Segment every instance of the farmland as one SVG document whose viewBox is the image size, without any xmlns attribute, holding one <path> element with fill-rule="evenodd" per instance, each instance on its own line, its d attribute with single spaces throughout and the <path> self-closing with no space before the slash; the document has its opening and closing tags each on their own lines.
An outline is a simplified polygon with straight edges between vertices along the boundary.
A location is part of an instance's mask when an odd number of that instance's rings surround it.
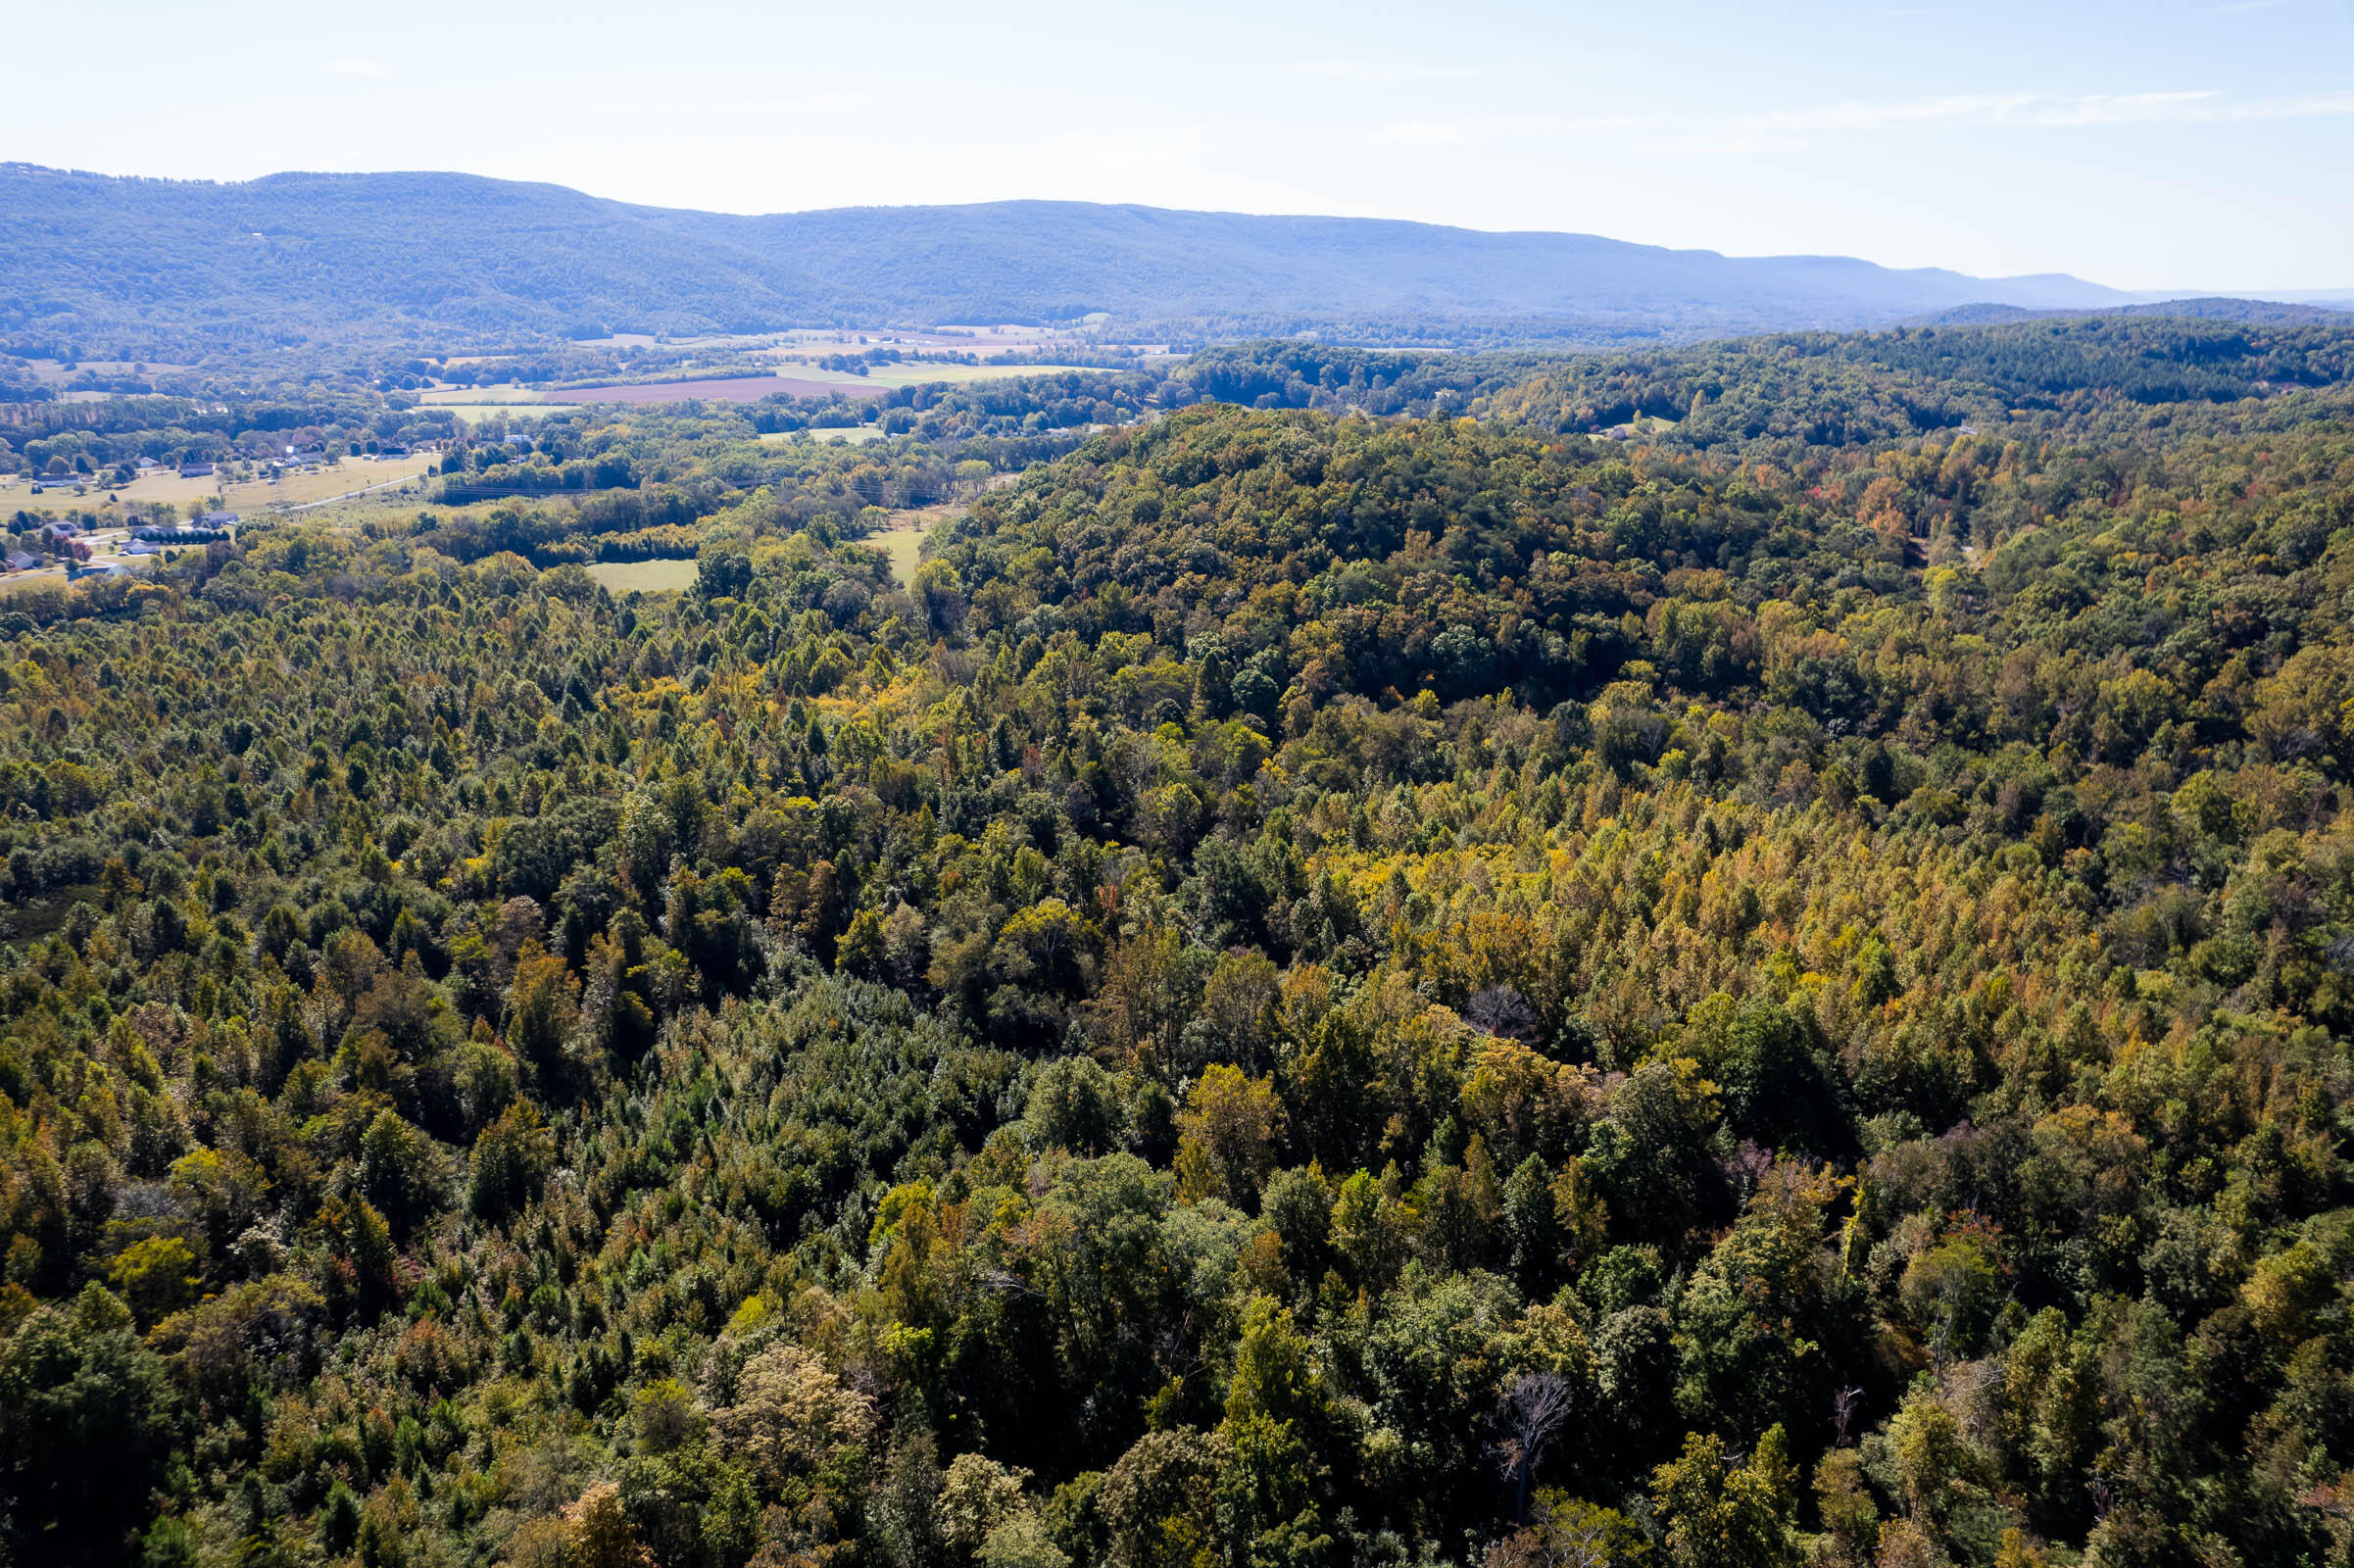
<svg viewBox="0 0 2354 1568">
<path fill-rule="evenodd" d="M 1080 367 L 923 362 L 876 365 L 864 375 L 786 359 L 790 373 L 704 377 L 544 388 L 510 384 L 437 389 L 424 395 L 425 403 L 458 411 L 461 417 L 480 418 L 494 413 L 540 415 L 562 406 L 603 403 L 669 403 L 696 400 L 753 402 L 773 396 L 877 398 L 893 388 L 920 385 L 966 384 L 1084 369 Z"/>
<path fill-rule="evenodd" d="M 424 406 L 466 409 L 483 408 L 505 409 L 528 405 L 545 405 L 545 394 L 537 389 L 513 383 L 486 385 L 460 385 L 436 388 L 422 393 L 419 400 Z"/>
<path fill-rule="evenodd" d="M 857 445 L 880 438 L 884 433 L 879 425 L 867 424 L 855 426 L 809 428 L 802 430 L 770 432 L 760 437 L 765 445 L 778 445 L 805 438 L 822 442 Z"/>
<path fill-rule="evenodd" d="M 426 453 L 397 459 L 348 461 L 338 465 L 287 473 L 278 480 L 223 481 L 221 475 L 184 479 L 174 470 L 155 469 L 118 490 L 101 491 L 93 484 L 86 495 L 53 490 L 34 497 L 22 479 L 0 488 L 0 508 L 56 515 L 113 506 L 135 512 L 219 503 L 230 511 L 306 505 L 424 475 L 434 460 Z"/>
<path fill-rule="evenodd" d="M 819 379 L 814 374 L 790 376 L 746 376 L 557 389 L 542 394 L 547 401 L 571 404 L 606 403 L 670 403 L 699 399 L 733 402 L 752 402 L 772 396 L 800 397 L 822 396 L 837 392 L 856 397 L 881 396 L 886 387 L 879 384 L 862 384 L 862 378 L 853 376 Z"/>
<path fill-rule="evenodd" d="M 444 403 L 435 405 L 464 423 L 472 424 L 491 418 L 525 419 L 543 417 L 549 415 L 567 412 L 576 405 L 567 403 L 505 402 L 470 402 L 466 403 Z"/>
<path fill-rule="evenodd" d="M 914 514 L 902 518 L 893 526 L 869 535 L 861 542 L 882 550 L 888 559 L 893 576 L 903 585 L 910 583 L 919 562 L 921 545 L 936 518 L 928 514 Z"/>
<path fill-rule="evenodd" d="M 584 568 L 591 577 L 613 593 L 639 592 L 656 593 L 679 592 L 693 585 L 697 575 L 697 563 L 692 560 L 652 560 L 636 562 L 595 564 Z"/>
</svg>

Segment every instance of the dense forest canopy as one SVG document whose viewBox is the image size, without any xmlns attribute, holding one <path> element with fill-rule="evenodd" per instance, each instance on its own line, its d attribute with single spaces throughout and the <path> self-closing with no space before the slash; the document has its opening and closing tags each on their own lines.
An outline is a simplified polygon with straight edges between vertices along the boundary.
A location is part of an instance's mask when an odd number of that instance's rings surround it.
<svg viewBox="0 0 2354 1568">
<path fill-rule="evenodd" d="M 866 446 L 819 445 L 799 406 L 599 411 L 453 434 L 428 505 L 344 526 L 279 521 L 184 553 L 152 575 L 0 600 L 0 1560 L 48 1562 L 1049 1567 L 2345 1563 L 2354 1520 L 2354 334 L 2304 325 L 2113 319 L 1752 341 L 1614 358 L 1389 356 L 1280 343 L 1200 356 L 1180 379 L 1118 371 L 907 396 Z M 615 596 L 588 568 L 640 551 L 698 559 L 688 592 Z M 866 539 L 919 508 L 932 532 L 904 580 Z M 191 421 L 175 405 L 141 429 L 234 443 L 250 409 Z M 305 410 L 353 439 L 401 411 Z"/>
</svg>

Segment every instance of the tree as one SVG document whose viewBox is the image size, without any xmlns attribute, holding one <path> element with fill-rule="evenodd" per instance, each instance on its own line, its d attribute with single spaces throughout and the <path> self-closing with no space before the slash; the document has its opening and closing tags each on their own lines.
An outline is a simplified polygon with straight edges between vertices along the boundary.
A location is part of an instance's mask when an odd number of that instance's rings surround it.
<svg viewBox="0 0 2354 1568">
<path fill-rule="evenodd" d="M 1523 1372 L 1512 1383 L 1502 1397 L 1499 1418 L 1502 1434 L 1496 1446 L 1497 1464 L 1515 1491 L 1515 1519 L 1527 1520 L 1529 1484 L 1552 1440 L 1576 1410 L 1575 1387 L 1565 1378 L 1550 1372 Z"/>
<path fill-rule="evenodd" d="M 528 1100 L 515 1100 L 477 1139 L 472 1152 L 467 1203 L 478 1216 L 494 1222 L 510 1217 L 537 1198 L 556 1160 L 555 1142 L 537 1106 Z"/>
<path fill-rule="evenodd" d="M 139 1342 L 127 1307 L 94 1283 L 70 1302 L 35 1309 L 0 1346 L 0 1539 L 18 1561 L 120 1562 L 152 1511 L 151 1495 L 172 1450 L 179 1415 L 162 1361 Z"/>
<path fill-rule="evenodd" d="M 1066 1056 L 1048 1062 L 1037 1072 L 1027 1103 L 1025 1117 L 1034 1135 L 1044 1147 L 1064 1149 L 1091 1156 L 1108 1152 L 1120 1143 L 1126 1120 L 1117 1083 L 1103 1067 L 1088 1056 Z"/>
<path fill-rule="evenodd" d="M 1270 1079 L 1251 1079 L 1233 1065 L 1215 1064 L 1205 1069 L 1193 1087 L 1178 1119 L 1180 1138 L 1178 1162 L 1181 1192 L 1187 1197 L 1219 1196 L 1239 1208 L 1255 1209 L 1262 1185 L 1273 1165 L 1284 1121 L 1284 1109 Z"/>
<path fill-rule="evenodd" d="M 194 1250 L 179 1237 L 150 1237 L 130 1245 L 109 1265 L 108 1278 L 132 1308 L 139 1321 L 151 1324 L 192 1300 L 199 1286 L 195 1273 L 197 1259 Z"/>
<path fill-rule="evenodd" d="M 777 1344 L 752 1357 L 738 1377 L 734 1402 L 717 1411 L 713 1421 L 724 1446 L 747 1465 L 771 1496 L 825 1458 L 836 1446 L 863 1445 L 872 1435 L 876 1418 L 872 1398 L 847 1386 L 813 1354 L 795 1344 Z"/>
<path fill-rule="evenodd" d="M 564 1556 L 567 1565 L 576 1564 L 581 1568 L 653 1568 L 655 1556 L 641 1542 L 622 1504 L 617 1488 L 608 1481 L 592 1484 L 563 1513 L 569 1532 Z"/>
<path fill-rule="evenodd" d="M 519 956 L 508 995 L 505 1029 L 508 1043 L 519 1060 L 543 1081 L 561 1081 L 563 1052 L 578 1017 L 578 982 L 561 956 L 545 953 L 534 939 Z"/>
<path fill-rule="evenodd" d="M 1781 1427 L 1770 1428 L 1745 1462 L 1732 1462 L 1719 1439 L 1705 1434 L 1688 1434 L 1680 1457 L 1656 1468 L 1652 1481 L 1652 1503 L 1664 1532 L 1668 1560 L 1679 1568 L 1784 1568 L 1800 1560 L 1793 1531 L 1795 1475 Z"/>
</svg>

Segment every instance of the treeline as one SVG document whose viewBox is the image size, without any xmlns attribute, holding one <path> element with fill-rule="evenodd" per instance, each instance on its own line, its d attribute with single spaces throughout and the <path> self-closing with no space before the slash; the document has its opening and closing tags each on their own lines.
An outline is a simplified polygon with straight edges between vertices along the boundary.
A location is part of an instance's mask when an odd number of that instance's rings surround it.
<svg viewBox="0 0 2354 1568">
<path fill-rule="evenodd" d="M 142 457 L 158 465 L 281 460 L 288 445 L 334 447 L 340 452 L 371 452 L 386 447 L 454 439 L 460 427 L 451 414 L 427 408 L 395 408 L 367 395 L 295 399 L 269 398 L 213 403 L 172 398 L 131 398 L 65 405 L 0 428 L 0 472 L 112 474 L 132 468 Z"/>
<path fill-rule="evenodd" d="M 442 453 L 430 509 L 417 513 L 413 530 L 389 521 L 373 525 L 377 535 L 415 531 L 460 562 L 511 551 L 544 566 L 565 563 L 693 557 L 703 544 L 809 529 L 845 537 L 872 530 L 892 513 L 942 505 L 974 495 L 989 478 L 1072 450 L 1090 414 L 1131 419 L 1141 411 L 1133 401 L 1120 408 L 1077 399 L 1051 378 L 1038 386 L 1009 386 L 985 399 L 946 399 L 894 408 L 885 417 L 886 438 L 852 444 L 821 440 L 762 440 L 798 431 L 771 428 L 792 406 L 693 404 L 625 411 L 598 410 L 476 427 Z"/>
<path fill-rule="evenodd" d="M 1972 426 L 2058 433 L 2121 408 L 2233 403 L 2296 390 L 2337 387 L 2354 378 L 2354 327 L 2311 323 L 2266 324 L 2192 318 L 2095 316 L 1981 326 L 1921 327 L 1863 334 L 1790 334 L 1633 353 L 1440 355 L 1389 353 L 1305 342 L 1216 347 L 1192 356 L 1184 376 L 1202 396 L 1253 406 L 1423 416 L 1471 411 L 1556 433 L 1600 433 L 1648 419 L 1676 422 L 1673 443 L 1693 450 L 1773 441 L 1832 447 L 1911 439 Z"/>
</svg>

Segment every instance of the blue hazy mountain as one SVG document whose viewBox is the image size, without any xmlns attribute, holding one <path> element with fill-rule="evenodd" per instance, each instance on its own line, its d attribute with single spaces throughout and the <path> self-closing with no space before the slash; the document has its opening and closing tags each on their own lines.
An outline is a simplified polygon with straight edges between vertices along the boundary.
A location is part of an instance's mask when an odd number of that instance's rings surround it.
<svg viewBox="0 0 2354 1568">
<path fill-rule="evenodd" d="M 346 338 L 415 341 L 636 331 L 760 330 L 788 325 L 1062 319 L 1100 312 L 1120 323 L 1192 338 L 1303 330 L 1374 341 L 1548 338 L 1621 343 L 1761 330 L 1872 326 L 1975 305 L 2066 311 L 2125 305 L 2137 297 L 2061 274 L 1984 279 L 1945 270 L 1895 270 L 1838 256 L 1733 257 L 1572 233 L 1481 231 L 1407 221 L 1246 215 L 1050 201 L 816 211 L 753 217 L 629 205 L 556 186 L 447 173 L 276 174 L 241 184 L 127 178 L 0 165 L 0 336 L 13 343 L 71 340 L 87 355 L 102 345 L 201 336 L 298 343 Z"/>
</svg>

